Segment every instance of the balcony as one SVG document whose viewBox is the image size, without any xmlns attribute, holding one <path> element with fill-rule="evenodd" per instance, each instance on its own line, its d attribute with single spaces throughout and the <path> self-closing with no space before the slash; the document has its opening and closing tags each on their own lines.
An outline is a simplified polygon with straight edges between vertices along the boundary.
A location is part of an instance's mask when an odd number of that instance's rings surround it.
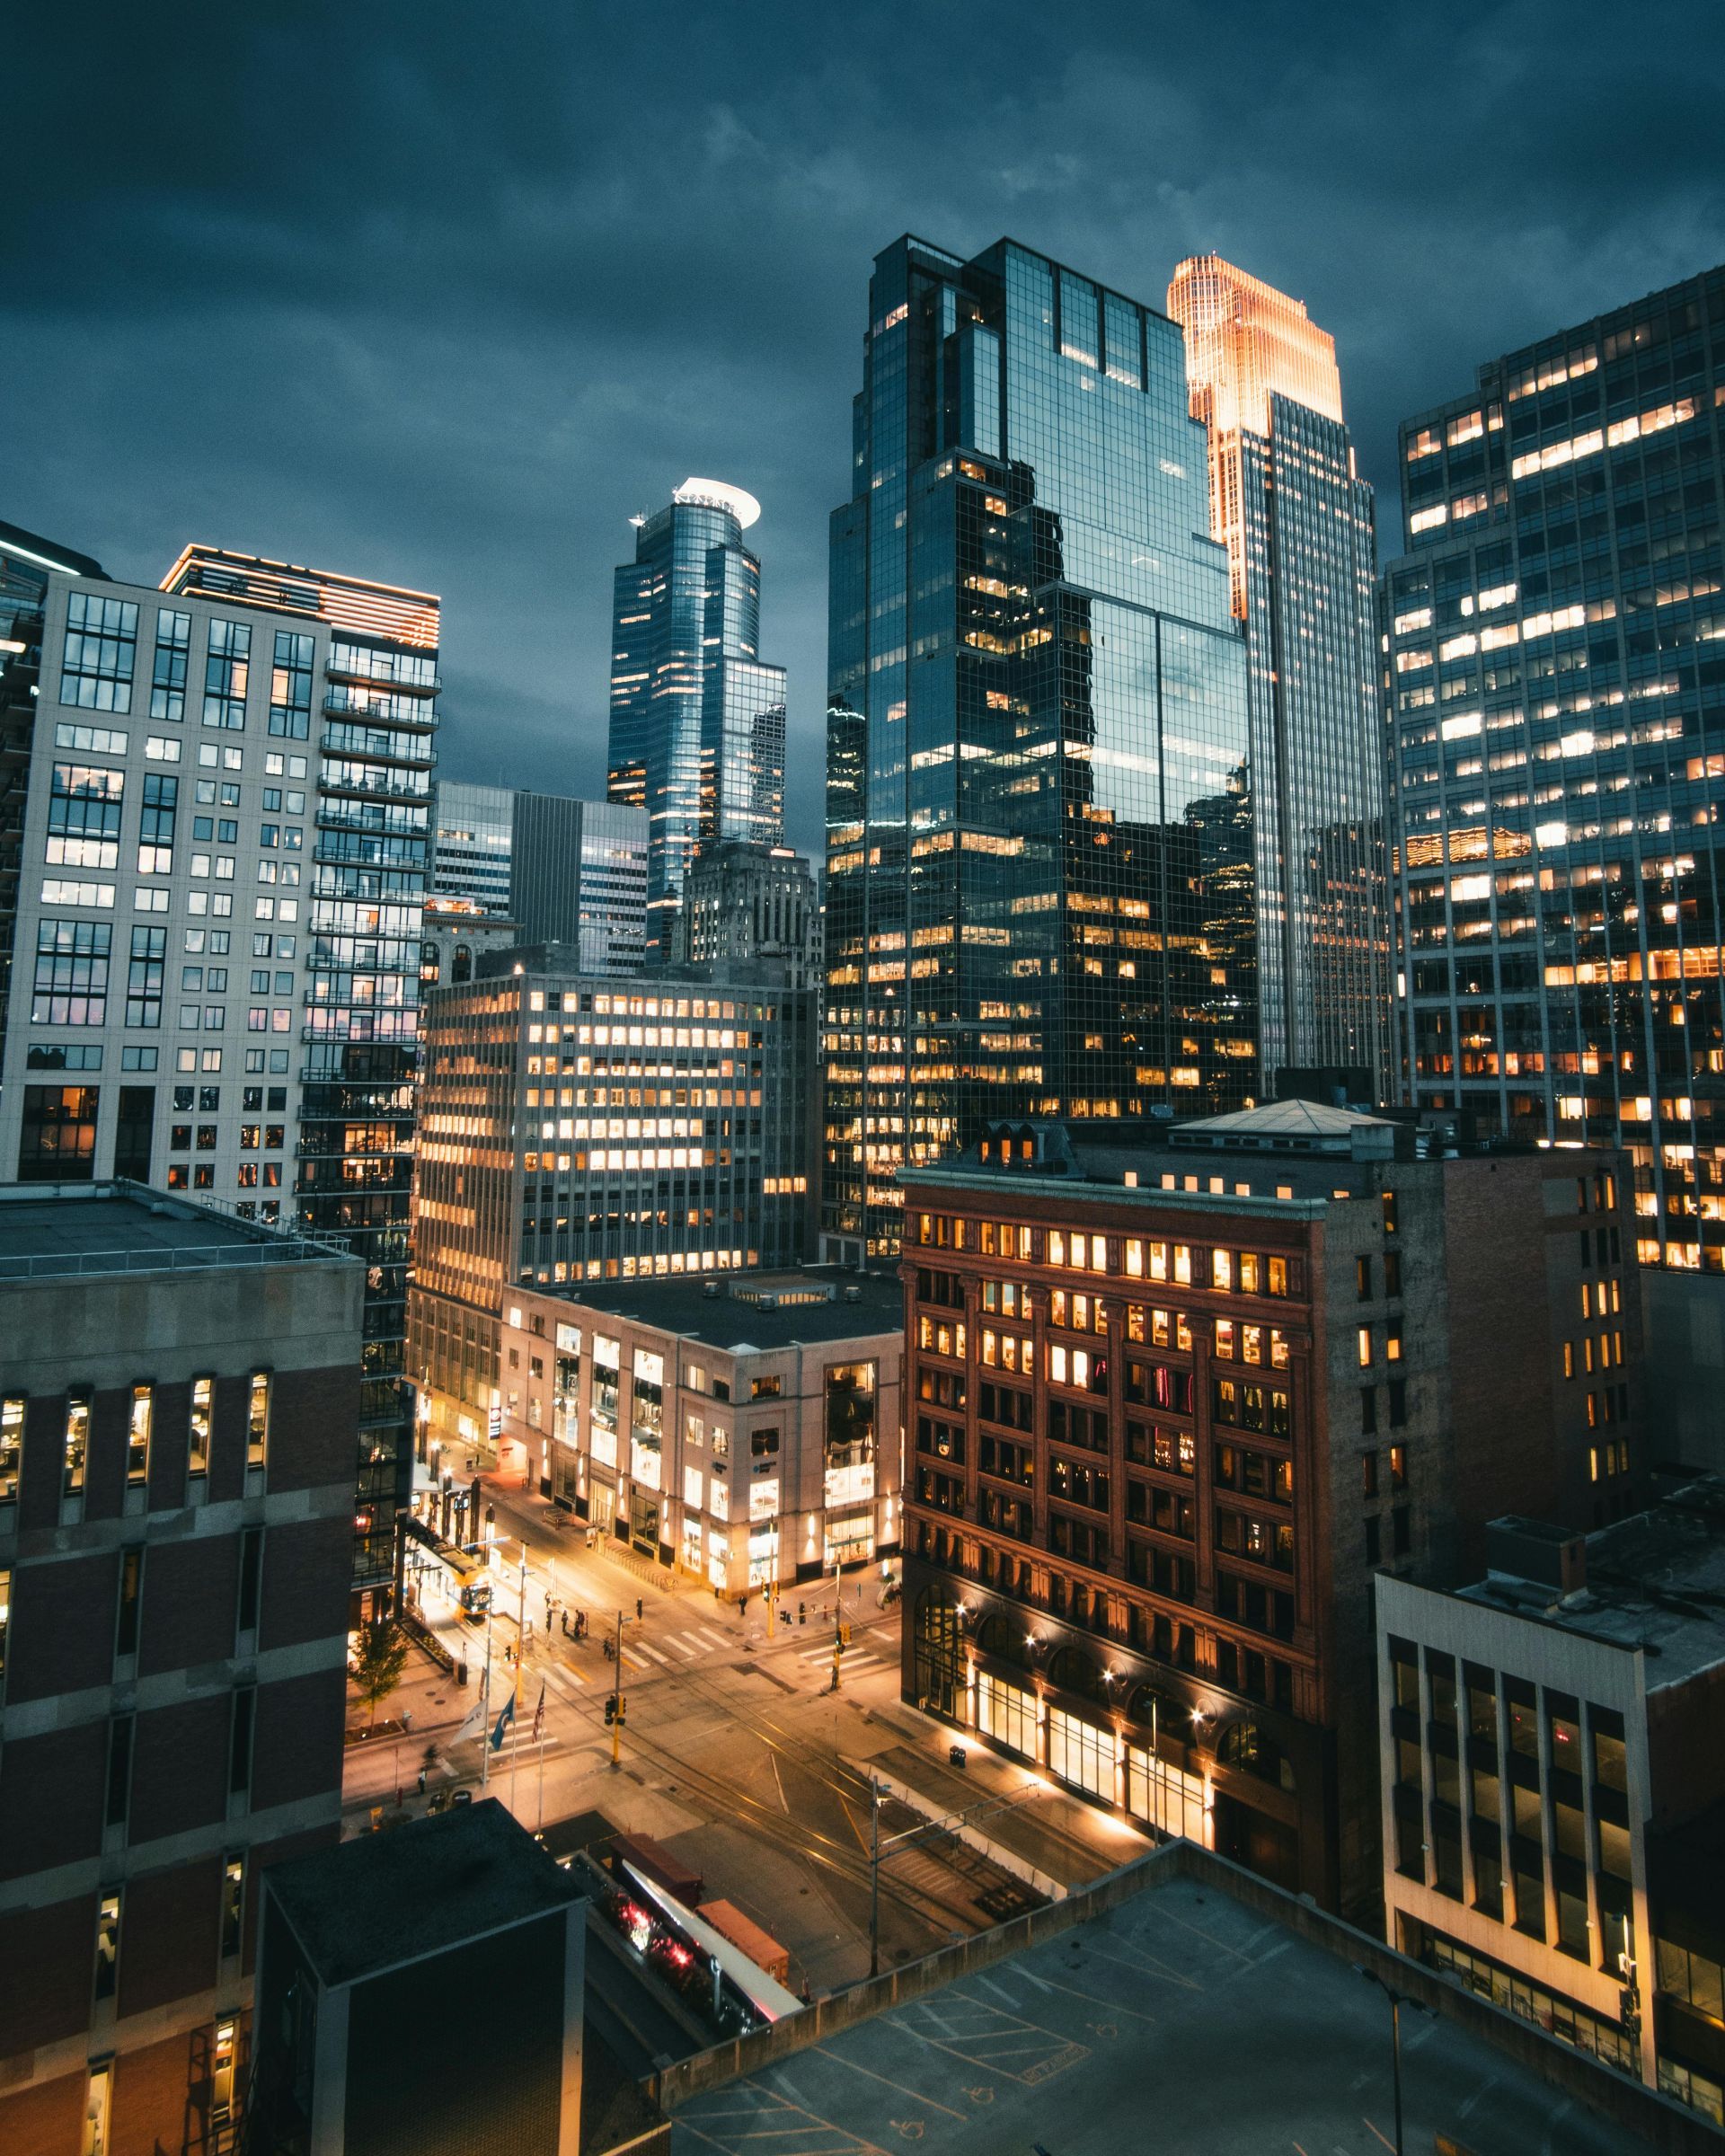
<svg viewBox="0 0 1725 2156">
<path fill-rule="evenodd" d="M 394 679 L 393 676 L 349 667 L 339 662 L 332 656 L 325 667 L 326 676 L 332 680 L 362 684 L 376 690 L 385 690 L 422 697 L 432 697 L 441 693 L 442 684 L 440 676 L 432 676 L 430 680 L 413 682 Z"/>
<path fill-rule="evenodd" d="M 414 802 L 429 802 L 430 784 L 429 776 L 391 768 L 381 768 L 357 774 L 336 774 L 321 766 L 315 782 L 320 793 Z"/>
<path fill-rule="evenodd" d="M 408 742 L 395 738 L 401 729 L 349 723 L 324 728 L 319 745 L 325 753 L 370 757 L 411 766 L 429 768 L 436 761 L 436 751 L 428 730 Z"/>
<path fill-rule="evenodd" d="M 438 714 L 429 705 L 412 702 L 394 691 L 376 691 L 363 701 L 342 690 L 329 690 L 323 698 L 322 708 L 329 715 L 370 725 L 384 725 L 392 729 L 430 732 L 439 724 Z"/>
</svg>

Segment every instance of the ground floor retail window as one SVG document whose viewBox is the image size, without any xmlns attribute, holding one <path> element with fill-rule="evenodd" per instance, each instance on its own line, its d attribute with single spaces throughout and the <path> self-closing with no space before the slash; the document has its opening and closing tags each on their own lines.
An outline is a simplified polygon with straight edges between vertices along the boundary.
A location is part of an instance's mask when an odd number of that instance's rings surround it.
<svg viewBox="0 0 1725 2156">
<path fill-rule="evenodd" d="M 698 1573 L 703 1569 L 704 1536 L 701 1519 L 698 1515 L 686 1517 L 682 1535 L 681 1562 L 688 1569 Z"/>
<path fill-rule="evenodd" d="M 1049 1713 L 1048 1765 L 1051 1774 L 1110 1805 L 1115 1801 L 1115 1740 L 1111 1731 L 1099 1728 L 1055 1706 Z"/>
<path fill-rule="evenodd" d="M 827 1517 L 825 1531 L 825 1554 L 827 1565 L 858 1563 L 870 1560 L 875 1552 L 872 1506 L 867 1509 L 847 1516 Z"/>
<path fill-rule="evenodd" d="M 1161 1760 L 1145 1748 L 1128 1744 L 1127 1748 L 1128 1804 L 1130 1812 L 1170 1836 L 1183 1836 L 1202 1845 L 1206 1840 L 1205 1789 L 1202 1780 Z"/>
<path fill-rule="evenodd" d="M 1493 2004 L 1534 2023 L 1559 2039 L 1638 2079 L 1641 2072 L 1639 2045 L 1616 2025 L 1503 1967 L 1488 1957 L 1467 1950 L 1423 1926 L 1420 1958 Z"/>
<path fill-rule="evenodd" d="M 635 1489 L 631 1491 L 629 1521 L 631 1543 L 639 1554 L 656 1557 L 659 1538 L 660 1507 L 657 1494 Z"/>
<path fill-rule="evenodd" d="M 577 1493 L 577 1455 L 572 1446 L 554 1441 L 551 1447 L 551 1493 L 554 1501 L 565 1508 L 573 1508 Z"/>
<path fill-rule="evenodd" d="M 1035 1693 L 982 1672 L 977 1678 L 977 1726 L 978 1730 L 1033 1763 L 1038 1758 L 1037 1730 L 1039 1705 Z"/>
<path fill-rule="evenodd" d="M 751 1527 L 748 1538 L 748 1583 L 753 1588 L 777 1579 L 780 1542 L 778 1526 L 775 1520 L 771 1525 Z"/>
<path fill-rule="evenodd" d="M 914 1680 L 916 1698 L 926 1710 L 958 1719 L 963 1718 L 965 1674 L 960 1613 L 947 1592 L 930 1588 L 918 1600 L 914 1630 Z"/>
</svg>

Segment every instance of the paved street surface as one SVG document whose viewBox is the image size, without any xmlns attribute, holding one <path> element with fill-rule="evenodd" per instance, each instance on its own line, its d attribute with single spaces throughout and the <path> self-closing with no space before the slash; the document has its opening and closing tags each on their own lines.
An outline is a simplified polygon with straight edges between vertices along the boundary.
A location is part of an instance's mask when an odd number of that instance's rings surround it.
<svg viewBox="0 0 1725 2156">
<path fill-rule="evenodd" d="M 1076 1930 L 792 2055 L 780 2064 L 695 2099 L 673 2116 L 672 2156 L 871 2156 L 913 2145 L 948 2156 L 1112 2156 L 1165 2151 L 1168 2156 L 1381 2156 L 1393 2146 L 1389 2012 L 1384 1997 L 1341 1960 L 1198 1883 L 1182 1880 L 1137 1898 Z M 1450 2023 L 1410 2011 L 1403 2019 L 1404 2147 L 1429 2152 L 1440 2131 L 1475 2156 L 1639 2156 L 1649 2145 L 1588 2114 Z"/>
<path fill-rule="evenodd" d="M 707 1896 L 730 1900 L 789 1949 L 792 1988 L 830 1991 L 869 1973 L 871 1759 L 903 1787 L 930 1791 L 920 1812 L 888 1800 L 880 1808 L 880 1961 L 885 1968 L 1032 1904 L 1021 1875 L 1031 1864 L 1064 1883 L 1099 1875 L 1145 1844 L 1092 1813 L 1075 1837 L 1056 1820 L 1055 1807 L 1085 1813 L 1003 1763 L 980 1755 L 970 1773 L 954 1774 L 944 1763 L 949 1734 L 898 1705 L 899 1606 L 882 1606 L 878 1567 L 847 1577 L 842 1593 L 853 1639 L 832 1693 L 833 1584 L 786 1595 L 772 1638 L 758 1598 L 744 1615 L 698 1587 L 597 1547 L 538 1500 L 488 1482 L 487 1500 L 497 1507 L 491 1720 L 494 1726 L 514 1685 L 522 1537 L 526 1538 L 528 1640 L 515 1719 L 495 1752 L 482 1745 L 478 1705 L 486 1628 L 462 1621 L 436 1572 L 424 1579 L 423 1613 L 470 1671 L 464 1690 L 414 1651 L 406 1681 L 381 1711 L 411 1728 L 349 1750 L 346 1781 L 347 1832 L 365 1831 L 374 1807 L 415 1814 L 440 1792 L 464 1786 L 500 1798 L 530 1828 L 597 1807 L 624 1830 L 651 1833 L 703 1874 Z M 998 1817 L 1004 1864 L 926 1829 L 929 1817 L 966 1805 Z M 615 1674 L 601 1648 L 622 1609 L 625 1724 L 615 1769 L 603 1710 Z M 590 1638 L 579 1645 L 544 1625 L 545 1593 L 589 1616 Z M 428 1744 L 438 1747 L 421 1798 L 417 1780 Z M 542 1693 L 545 1710 L 539 1737 L 532 1730 Z"/>
</svg>

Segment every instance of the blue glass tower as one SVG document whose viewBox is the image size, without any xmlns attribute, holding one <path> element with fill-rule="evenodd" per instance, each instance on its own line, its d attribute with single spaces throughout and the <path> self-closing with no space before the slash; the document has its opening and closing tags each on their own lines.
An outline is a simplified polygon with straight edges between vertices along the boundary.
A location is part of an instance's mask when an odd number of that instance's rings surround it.
<svg viewBox="0 0 1725 2156">
<path fill-rule="evenodd" d="M 1207 432 L 1190 416 L 1183 337 L 1172 321 L 1006 240 L 968 262 L 906 236 L 876 259 L 854 435 L 852 499 L 833 516 L 830 545 L 827 1089 L 822 1237 L 833 1257 L 890 1254 L 898 1246 L 897 1168 L 928 1162 L 997 1115 L 1112 1116 L 1242 1107 L 1259 1091 L 1257 790 L 1249 743 L 1245 644 L 1231 608 L 1228 553 L 1209 534 Z"/>
<path fill-rule="evenodd" d="M 783 838 L 785 672 L 758 658 L 760 563 L 741 537 L 760 515 L 757 502 L 740 489 L 692 478 L 677 489 L 669 506 L 638 524 L 635 559 L 615 570 L 608 773 L 610 800 L 647 809 L 649 817 L 647 961 L 658 965 L 671 957 L 684 877 L 698 847 L 728 839 L 776 845 Z"/>
</svg>

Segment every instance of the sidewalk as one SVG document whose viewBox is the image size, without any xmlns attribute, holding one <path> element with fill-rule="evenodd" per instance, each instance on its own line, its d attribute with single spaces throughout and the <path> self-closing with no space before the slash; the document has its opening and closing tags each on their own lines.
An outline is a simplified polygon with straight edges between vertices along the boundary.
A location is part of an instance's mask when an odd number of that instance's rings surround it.
<svg viewBox="0 0 1725 2156">
<path fill-rule="evenodd" d="M 889 1740 L 871 1750 L 858 1763 L 875 1765 L 933 1819 L 968 1812 L 968 1823 L 1018 1862 L 1010 1868 L 1029 1867 L 1070 1891 L 1150 1851 L 1154 1842 L 1111 1815 L 1066 1794 L 1034 1769 L 1008 1760 L 975 1739 L 900 1705 L 872 1709 L 869 1721 Z M 948 1748 L 962 1741 L 969 1764 L 960 1770 L 948 1763 Z"/>
</svg>

